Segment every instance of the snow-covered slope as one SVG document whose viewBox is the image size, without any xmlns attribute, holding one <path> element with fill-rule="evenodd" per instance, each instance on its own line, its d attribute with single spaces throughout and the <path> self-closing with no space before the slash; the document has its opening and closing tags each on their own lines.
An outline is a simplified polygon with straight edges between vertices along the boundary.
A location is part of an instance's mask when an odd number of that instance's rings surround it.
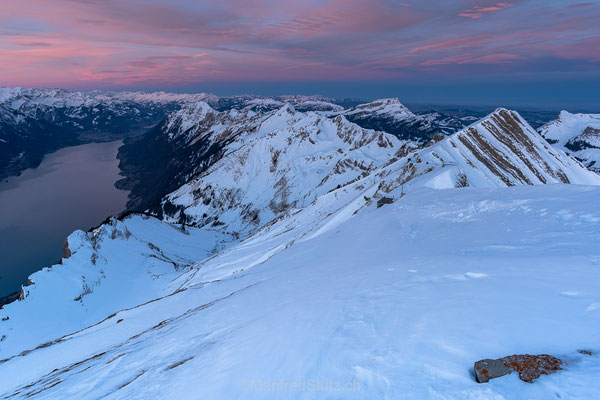
<svg viewBox="0 0 600 400">
<path fill-rule="evenodd" d="M 164 199 L 163 209 L 167 215 L 170 209 L 178 210 L 169 218 L 199 225 L 225 226 L 228 230 L 239 233 L 250 231 L 291 209 L 304 207 L 319 196 L 364 177 L 385 163 L 392 157 L 406 151 L 405 143 L 386 133 L 363 129 L 349 122 L 341 115 L 332 120 L 315 113 L 301 113 L 287 105 L 265 117 L 252 120 L 244 119 L 245 125 L 242 129 L 227 125 L 228 138 L 235 132 L 239 132 L 231 143 L 227 145 L 224 156 L 199 175 Z M 207 114 L 211 120 L 222 118 L 207 110 L 194 114 L 200 120 L 191 125 L 204 127 L 200 129 L 167 129 L 170 135 L 184 134 L 196 141 L 199 133 L 205 136 L 219 137 L 223 132 L 206 128 Z M 170 118 L 180 126 L 187 126 L 190 116 L 179 113 Z M 188 118 L 183 123 L 181 118 Z"/>
<path fill-rule="evenodd" d="M 218 101 L 217 97 L 213 95 L 204 93 L 194 94 L 182 94 L 159 92 L 111 92 L 107 91 L 73 92 L 62 89 L 12 88 L 0 87 L 0 104 L 6 105 L 10 104 L 11 109 L 31 112 L 34 113 L 36 107 L 73 108 L 74 109 L 82 107 L 121 105 L 129 102 L 142 104 L 147 103 L 161 104 L 178 103 L 182 104 L 200 101 Z"/>
<path fill-rule="evenodd" d="M 541 127 L 539 131 L 547 140 L 555 146 L 574 156 L 590 169 L 600 173 L 600 114 L 573 114 L 566 111 L 562 111 L 556 120 L 550 122 Z"/>
<path fill-rule="evenodd" d="M 378 209 L 373 206 L 354 216 L 350 214 L 333 229 L 311 236 L 302 236 L 308 227 L 281 221 L 187 271 L 169 287 L 170 295 L 108 316 L 80 332 L 25 345 L 10 334 L 31 335 L 48 316 L 23 323 L 29 300 L 9 306 L 0 314 L 11 318 L 0 328 L 9 335 L 0 345 L 2 353 L 0 393 L 11 398 L 193 398 L 345 398 L 468 399 L 593 398 L 600 388 L 600 359 L 577 354 L 577 348 L 599 348 L 600 310 L 598 263 L 599 188 L 558 185 L 501 189 L 414 190 L 395 204 Z M 474 360 L 515 353 L 551 353 L 570 361 L 564 371 L 540 379 L 534 386 L 520 381 L 509 375 L 480 386 L 468 372 Z"/>
<path fill-rule="evenodd" d="M 114 312 L 152 300 L 168 293 L 164 292 L 170 281 L 190 265 L 222 249 L 232 238 L 217 232 L 169 225 L 151 217 L 140 215 L 132 215 L 120 221 L 113 218 L 90 232 L 77 231 L 70 235 L 65 243 L 61 264 L 46 268 L 30 276 L 30 285 L 23 288 L 21 295 L 25 299 L 7 306 L 13 311 L 10 321 L 4 321 L 0 328 L 0 337 L 4 336 L 0 345 L 0 354 L 6 354 L 7 348 L 15 346 L 24 349 L 75 331 L 105 318 Z M 28 326 L 36 326 L 35 330 L 21 331 Z"/>
</svg>

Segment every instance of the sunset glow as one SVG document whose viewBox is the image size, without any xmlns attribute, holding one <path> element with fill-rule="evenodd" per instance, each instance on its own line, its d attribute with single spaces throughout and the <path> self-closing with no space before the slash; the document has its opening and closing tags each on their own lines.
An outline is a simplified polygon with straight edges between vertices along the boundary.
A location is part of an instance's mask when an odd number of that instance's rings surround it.
<svg viewBox="0 0 600 400">
<path fill-rule="evenodd" d="M 181 88 L 205 83 L 399 80 L 414 81 L 492 77 L 497 80 L 503 76 L 540 78 L 598 75 L 600 59 L 600 8 L 593 3 L 557 0 L 473 1 L 310 0 L 299 2 L 264 0 L 191 1 L 141 0 L 24 0 L 3 3 L 0 18 L 0 61 L 3 86 L 55 86 L 73 88 Z"/>
</svg>

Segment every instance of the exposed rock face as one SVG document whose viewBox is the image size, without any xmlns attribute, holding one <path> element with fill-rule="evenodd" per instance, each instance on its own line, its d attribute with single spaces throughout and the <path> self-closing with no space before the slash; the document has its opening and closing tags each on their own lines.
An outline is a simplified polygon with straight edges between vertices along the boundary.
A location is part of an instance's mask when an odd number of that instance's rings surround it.
<svg viewBox="0 0 600 400">
<path fill-rule="evenodd" d="M 519 372 L 519 378 L 525 382 L 532 383 L 542 375 L 547 375 L 562 369 L 563 361 L 553 356 L 545 354 L 539 355 L 526 355 L 513 355 L 494 360 L 495 359 L 485 359 L 476 362 L 474 366 L 475 377 L 478 383 L 486 383 L 491 379 L 499 377 L 515 372 Z"/>
<path fill-rule="evenodd" d="M 21 293 L 19 291 L 0 298 L 0 309 L 2 309 L 4 305 L 9 304 L 19 299 Z"/>
<path fill-rule="evenodd" d="M 72 256 L 72 252 L 70 248 L 69 247 L 69 243 L 67 238 L 64 243 L 62 249 L 62 256 L 65 260 L 66 259 Z"/>
<path fill-rule="evenodd" d="M 387 204 L 391 204 L 395 201 L 392 198 L 383 196 L 385 197 L 383 197 L 377 201 L 377 208 L 379 208 Z"/>
<path fill-rule="evenodd" d="M 600 149 L 600 129 L 597 129 L 589 125 L 580 135 L 574 137 L 568 141 L 565 145 L 566 148 L 574 152 L 577 152 L 588 149 Z"/>
</svg>

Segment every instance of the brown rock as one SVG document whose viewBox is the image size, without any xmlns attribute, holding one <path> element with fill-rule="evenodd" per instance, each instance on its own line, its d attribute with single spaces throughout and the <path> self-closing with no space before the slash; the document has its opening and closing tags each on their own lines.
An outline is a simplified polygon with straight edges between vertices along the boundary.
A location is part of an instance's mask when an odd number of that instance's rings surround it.
<svg viewBox="0 0 600 400">
<path fill-rule="evenodd" d="M 384 196 L 377 201 L 377 208 L 379 208 L 387 204 L 391 204 L 395 201 L 391 198 L 387 197 Z"/>
<path fill-rule="evenodd" d="M 69 247 L 69 243 L 67 238 L 64 243 L 62 249 L 63 258 L 66 259 L 70 257 L 71 257 L 72 253 L 71 249 Z"/>
<path fill-rule="evenodd" d="M 550 355 L 544 354 L 535 356 L 526 354 L 524 355 L 514 355 L 506 357 L 503 359 L 506 366 L 513 371 L 518 372 L 521 380 L 531 383 L 536 379 L 542 375 L 547 375 L 562 369 L 561 366 L 564 363 L 559 359 Z"/>
<path fill-rule="evenodd" d="M 494 360 L 488 359 L 477 361 L 474 366 L 475 377 L 478 383 L 483 383 L 487 382 L 491 379 L 506 375 L 512 372 L 518 372 L 520 379 L 531 384 L 542 375 L 547 375 L 562 369 L 563 361 L 553 356 L 545 354 L 539 355 L 526 355 L 513 355 Z"/>
</svg>

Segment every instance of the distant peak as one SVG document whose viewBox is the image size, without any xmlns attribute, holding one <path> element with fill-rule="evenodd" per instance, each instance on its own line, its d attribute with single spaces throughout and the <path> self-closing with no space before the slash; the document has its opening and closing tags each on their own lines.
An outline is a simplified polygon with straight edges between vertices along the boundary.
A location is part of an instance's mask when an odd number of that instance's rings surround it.
<svg viewBox="0 0 600 400">
<path fill-rule="evenodd" d="M 358 105 L 357 108 L 372 108 L 391 105 L 400 106 L 404 108 L 406 108 L 401 102 L 399 98 L 384 98 L 382 99 L 378 99 L 371 101 L 371 102 Z"/>
<path fill-rule="evenodd" d="M 208 114 L 213 114 L 218 112 L 212 108 L 209 104 L 204 101 L 197 101 L 186 106 L 182 108 L 188 115 L 195 115 L 204 116 Z"/>
<path fill-rule="evenodd" d="M 295 114 L 296 112 L 295 108 L 289 103 L 285 103 L 277 112 L 277 114 L 289 113 L 290 114 Z"/>
<path fill-rule="evenodd" d="M 567 118 L 572 116 L 573 114 L 565 110 L 561 110 L 560 115 L 559 113 L 559 118 Z"/>
<path fill-rule="evenodd" d="M 376 100 L 374 101 L 384 102 L 390 104 L 401 104 L 401 102 L 399 98 L 395 97 L 391 98 L 385 98 Z"/>
</svg>

